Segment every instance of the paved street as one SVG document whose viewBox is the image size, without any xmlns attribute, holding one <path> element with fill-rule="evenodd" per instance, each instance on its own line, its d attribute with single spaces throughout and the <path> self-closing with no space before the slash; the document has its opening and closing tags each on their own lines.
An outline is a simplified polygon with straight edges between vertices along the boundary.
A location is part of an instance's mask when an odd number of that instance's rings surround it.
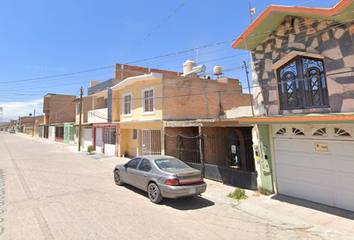
<svg viewBox="0 0 354 240">
<path fill-rule="evenodd" d="M 112 164 L 76 153 L 63 145 L 46 140 L 33 138 L 20 134 L 10 134 L 6 132 L 0 132 L 0 203 L 0 239 L 137 239 L 331 239 L 333 235 L 327 237 L 320 232 L 310 231 L 305 227 L 296 227 L 270 221 L 265 217 L 258 217 L 238 208 L 236 199 L 234 205 L 220 200 L 211 193 L 206 194 L 202 197 L 190 198 L 176 200 L 166 199 L 159 205 L 150 202 L 145 192 L 127 186 L 119 187 L 114 184 L 112 169 Z"/>
</svg>

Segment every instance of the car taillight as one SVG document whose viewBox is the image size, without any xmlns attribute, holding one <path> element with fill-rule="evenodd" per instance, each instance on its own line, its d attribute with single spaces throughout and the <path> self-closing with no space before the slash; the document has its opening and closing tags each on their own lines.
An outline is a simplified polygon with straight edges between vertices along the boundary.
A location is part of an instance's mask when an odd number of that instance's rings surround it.
<svg viewBox="0 0 354 240">
<path fill-rule="evenodd" d="M 165 181 L 165 184 L 168 185 L 175 186 L 180 184 L 178 179 L 169 179 Z"/>
<path fill-rule="evenodd" d="M 202 174 L 201 176 L 201 180 L 199 181 L 204 181 L 204 178 Z"/>
</svg>

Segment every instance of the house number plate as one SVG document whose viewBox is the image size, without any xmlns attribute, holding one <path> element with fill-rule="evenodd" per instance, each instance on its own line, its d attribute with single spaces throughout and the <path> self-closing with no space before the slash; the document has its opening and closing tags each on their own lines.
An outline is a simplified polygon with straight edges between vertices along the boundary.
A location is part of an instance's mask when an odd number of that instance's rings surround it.
<svg viewBox="0 0 354 240">
<path fill-rule="evenodd" d="M 315 146 L 315 151 L 326 152 L 328 152 L 328 144 L 326 143 L 316 143 L 314 144 Z"/>
</svg>

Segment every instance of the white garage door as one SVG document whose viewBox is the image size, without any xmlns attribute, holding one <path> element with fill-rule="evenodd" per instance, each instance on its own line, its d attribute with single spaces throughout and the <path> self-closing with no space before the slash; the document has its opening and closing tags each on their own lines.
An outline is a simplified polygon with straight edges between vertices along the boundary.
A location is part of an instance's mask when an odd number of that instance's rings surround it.
<svg viewBox="0 0 354 240">
<path fill-rule="evenodd" d="M 85 128 L 84 131 L 84 147 L 86 150 L 88 146 L 91 145 L 92 145 L 92 128 Z"/>
<path fill-rule="evenodd" d="M 321 138 L 316 139 L 274 138 L 276 174 L 277 180 L 277 189 L 279 193 L 316 202 L 349 210 L 354 211 L 354 141 L 339 141 Z"/>
<path fill-rule="evenodd" d="M 102 128 L 96 128 L 95 138 L 95 142 L 96 146 L 95 145 L 96 151 L 101 153 L 102 151 Z"/>
<path fill-rule="evenodd" d="M 48 135 L 48 139 L 53 140 L 55 140 L 55 126 L 49 126 Z"/>
</svg>

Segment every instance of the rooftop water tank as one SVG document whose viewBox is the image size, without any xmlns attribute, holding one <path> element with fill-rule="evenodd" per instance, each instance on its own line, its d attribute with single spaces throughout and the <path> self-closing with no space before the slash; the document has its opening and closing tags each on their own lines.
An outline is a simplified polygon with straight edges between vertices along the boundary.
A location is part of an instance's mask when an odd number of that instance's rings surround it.
<svg viewBox="0 0 354 240">
<path fill-rule="evenodd" d="M 215 65 L 213 69 L 213 74 L 216 75 L 221 75 L 222 73 L 222 67 L 219 65 Z"/>
<path fill-rule="evenodd" d="M 186 60 L 186 61 L 183 65 L 183 74 L 185 74 L 191 72 L 194 66 L 195 68 L 196 64 L 194 61 L 189 59 L 190 60 Z"/>
</svg>

